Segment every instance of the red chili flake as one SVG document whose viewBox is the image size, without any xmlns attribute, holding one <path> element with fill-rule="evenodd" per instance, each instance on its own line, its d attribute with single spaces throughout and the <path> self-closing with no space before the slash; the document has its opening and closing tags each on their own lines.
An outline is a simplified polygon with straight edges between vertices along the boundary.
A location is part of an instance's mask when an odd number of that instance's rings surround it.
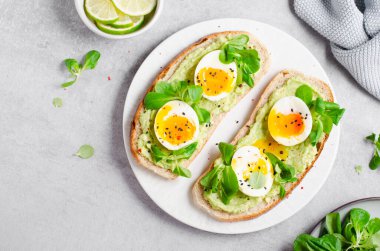
<svg viewBox="0 0 380 251">
<path fill-rule="evenodd" d="M 109 82 L 111 79 L 111 77 L 109 75 L 108 78 Z"/>
<path fill-rule="evenodd" d="M 181 136 L 177 136 L 177 140 L 180 140 L 181 138 Z"/>
<path fill-rule="evenodd" d="M 140 154 L 142 150 L 140 149 L 138 149 L 138 151 Z"/>
</svg>

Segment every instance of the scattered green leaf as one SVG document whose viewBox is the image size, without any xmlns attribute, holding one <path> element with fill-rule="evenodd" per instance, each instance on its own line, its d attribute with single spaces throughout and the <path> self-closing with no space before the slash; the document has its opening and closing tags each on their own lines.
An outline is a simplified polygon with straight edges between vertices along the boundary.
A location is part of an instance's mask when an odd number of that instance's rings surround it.
<svg viewBox="0 0 380 251">
<path fill-rule="evenodd" d="M 380 166 L 380 133 L 378 136 L 374 133 L 366 137 L 367 140 L 374 144 L 374 153 L 370 161 L 369 165 L 370 169 L 375 170 L 379 168 Z"/>
<path fill-rule="evenodd" d="M 362 172 L 362 166 L 360 165 L 356 165 L 355 168 L 356 173 L 359 174 Z"/>
<path fill-rule="evenodd" d="M 75 59 L 69 58 L 64 60 L 65 65 L 68 70 L 73 78 L 73 80 L 71 80 L 62 84 L 61 85 L 62 88 L 66 88 L 71 86 L 72 85 L 76 82 L 78 78 L 84 70 L 89 70 L 94 69 L 100 57 L 100 53 L 97 51 L 94 50 L 90 51 L 86 54 L 83 66 Z"/>
<path fill-rule="evenodd" d="M 58 108 L 62 107 L 63 103 L 62 99 L 58 97 L 56 97 L 55 99 L 54 97 L 52 104 L 53 102 L 53 106 Z"/>
<path fill-rule="evenodd" d="M 91 145 L 85 144 L 86 145 L 82 145 L 76 153 L 75 155 L 81 158 L 86 159 L 91 158 L 94 154 L 94 149 Z"/>
<path fill-rule="evenodd" d="M 85 57 L 85 61 L 83 65 L 82 70 L 90 70 L 95 68 L 100 57 L 100 53 L 98 51 L 94 50 L 92 50 L 87 53 Z"/>
</svg>

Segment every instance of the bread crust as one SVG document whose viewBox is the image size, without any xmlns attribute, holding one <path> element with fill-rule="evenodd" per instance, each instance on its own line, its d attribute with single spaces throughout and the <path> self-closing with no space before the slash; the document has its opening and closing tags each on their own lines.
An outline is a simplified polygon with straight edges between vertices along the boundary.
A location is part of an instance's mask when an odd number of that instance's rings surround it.
<svg viewBox="0 0 380 251">
<path fill-rule="evenodd" d="M 144 96 L 150 91 L 153 90 L 154 86 L 160 81 L 164 81 L 170 78 L 174 73 L 178 67 L 186 58 L 191 52 L 199 48 L 208 46 L 220 36 L 237 35 L 244 34 L 248 35 L 250 39 L 249 43 L 258 51 L 261 61 L 260 69 L 253 77 L 255 85 L 257 84 L 269 69 L 271 59 L 268 51 L 264 45 L 250 33 L 243 31 L 225 31 L 211 34 L 202 38 L 188 47 L 175 57 L 156 77 Z M 169 170 L 156 165 L 152 162 L 140 154 L 138 148 L 138 138 L 142 131 L 139 121 L 140 115 L 144 109 L 143 98 L 138 107 L 133 121 L 132 122 L 130 134 L 130 148 L 133 155 L 140 165 L 167 179 L 174 179 L 178 177 Z M 213 123 L 208 132 L 208 136 L 203 145 L 199 145 L 191 158 L 187 160 L 183 163 L 183 167 L 187 168 L 202 149 L 204 145 L 212 134 L 226 113 L 221 113 L 214 117 L 213 118 Z M 250 90 L 238 96 L 238 100 L 241 100 Z"/>
<path fill-rule="evenodd" d="M 247 134 L 249 130 L 249 126 L 255 122 L 256 114 L 260 108 L 264 106 L 267 102 L 269 97 L 273 92 L 276 89 L 283 85 L 287 79 L 297 76 L 302 80 L 310 84 L 330 102 L 334 102 L 334 96 L 329 86 L 323 81 L 313 77 L 306 76 L 298 71 L 290 70 L 283 70 L 273 78 L 263 92 L 255 108 L 247 121 L 238 132 L 230 144 L 236 144 L 238 140 Z M 192 190 L 192 195 L 194 203 L 213 217 L 219 221 L 232 222 L 253 219 L 265 213 L 282 201 L 279 195 L 275 197 L 269 202 L 262 201 L 256 206 L 246 212 L 234 214 L 214 209 L 211 206 L 203 196 L 204 188 L 200 185 L 200 181 L 213 167 L 213 163 L 211 163 L 204 173 L 196 180 Z M 291 183 L 287 183 L 285 186 L 286 196 L 288 196 L 301 181 L 313 166 L 320 154 L 328 137 L 326 134 L 322 141 L 317 146 L 318 151 L 312 163 L 301 173 L 296 177 L 298 178 L 297 182 Z"/>
</svg>

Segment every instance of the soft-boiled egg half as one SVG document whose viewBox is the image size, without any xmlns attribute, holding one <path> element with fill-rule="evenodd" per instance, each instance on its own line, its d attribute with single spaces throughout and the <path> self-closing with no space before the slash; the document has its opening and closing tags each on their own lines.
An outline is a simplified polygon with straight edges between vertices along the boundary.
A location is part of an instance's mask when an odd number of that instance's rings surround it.
<svg viewBox="0 0 380 251">
<path fill-rule="evenodd" d="M 207 54 L 201 59 L 196 68 L 195 73 L 194 80 L 195 84 L 201 86 L 203 90 L 203 97 L 212 101 L 217 101 L 227 96 L 231 92 L 233 91 L 236 82 L 237 76 L 237 67 L 235 62 L 228 64 L 223 64 L 219 59 L 220 50 L 216 50 Z"/>
<path fill-rule="evenodd" d="M 268 129 L 270 133 L 274 140 L 283 145 L 288 146 L 293 146 L 298 144 L 306 140 L 310 133 L 312 128 L 312 119 L 310 111 L 308 107 L 300 98 L 293 96 L 289 96 L 280 99 L 275 103 L 270 112 L 268 118 Z"/>
<path fill-rule="evenodd" d="M 159 109 L 156 115 L 154 123 L 154 131 L 157 138 L 162 145 L 166 148 L 170 150 L 177 150 L 181 148 L 185 147 L 196 141 L 199 133 L 199 121 L 197 115 L 191 106 L 186 103 L 182 101 L 175 100 L 167 103 Z"/>
<path fill-rule="evenodd" d="M 239 190 L 243 193 L 249 196 L 254 197 L 258 197 L 266 195 L 270 190 L 272 186 L 273 182 L 274 174 L 273 169 L 269 160 L 262 155 L 257 147 L 251 146 L 245 146 L 240 148 L 234 153 L 233 158 L 231 164 L 237 176 L 239 184 Z"/>
</svg>

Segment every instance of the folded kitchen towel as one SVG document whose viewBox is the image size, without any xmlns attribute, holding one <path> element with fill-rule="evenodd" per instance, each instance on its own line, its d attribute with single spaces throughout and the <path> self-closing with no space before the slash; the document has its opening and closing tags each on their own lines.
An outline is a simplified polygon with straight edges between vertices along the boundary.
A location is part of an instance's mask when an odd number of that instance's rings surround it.
<svg viewBox="0 0 380 251">
<path fill-rule="evenodd" d="M 373 95 L 380 100 L 380 0 L 294 0 L 294 7 L 297 15 L 317 31 L 331 42 L 331 49 L 333 54 L 340 63 L 347 69 L 360 85 Z"/>
</svg>

